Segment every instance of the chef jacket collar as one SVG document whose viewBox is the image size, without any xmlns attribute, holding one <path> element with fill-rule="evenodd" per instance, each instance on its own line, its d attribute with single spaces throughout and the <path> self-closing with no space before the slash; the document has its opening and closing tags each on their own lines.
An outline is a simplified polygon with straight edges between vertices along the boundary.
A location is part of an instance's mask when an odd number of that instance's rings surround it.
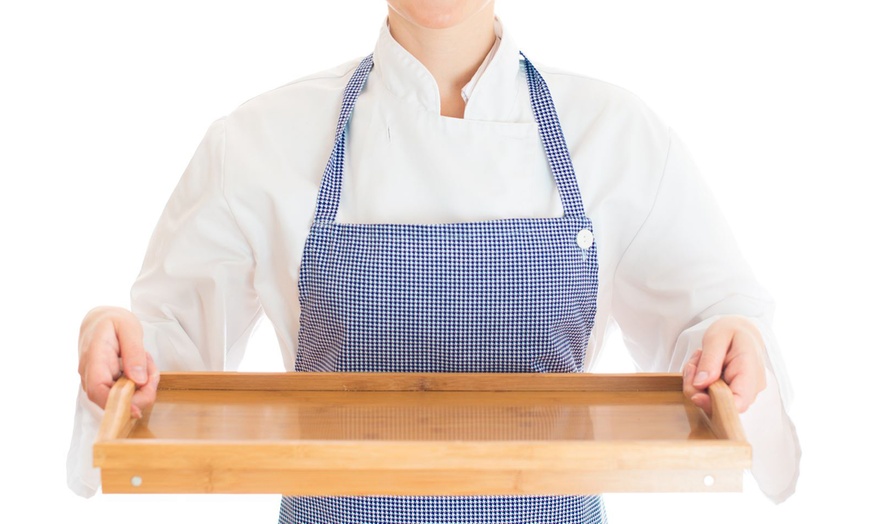
<svg viewBox="0 0 870 524">
<path fill-rule="evenodd" d="M 496 17 L 494 28 L 497 39 L 491 60 L 485 60 L 471 82 L 463 90 L 468 97 L 464 115 L 465 119 L 489 121 L 503 121 L 514 113 L 517 97 L 520 57 L 519 50 L 509 36 L 504 33 L 501 22 Z M 374 69 L 390 92 L 400 98 L 416 102 L 426 110 L 440 114 L 440 96 L 436 81 L 424 65 L 400 45 L 392 36 L 386 21 L 382 27 L 374 52 Z"/>
</svg>

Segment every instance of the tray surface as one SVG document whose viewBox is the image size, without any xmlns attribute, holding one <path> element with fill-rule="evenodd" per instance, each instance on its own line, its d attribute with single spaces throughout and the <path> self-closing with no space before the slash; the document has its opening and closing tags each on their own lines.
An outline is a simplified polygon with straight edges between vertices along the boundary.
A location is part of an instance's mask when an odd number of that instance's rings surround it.
<svg viewBox="0 0 870 524">
<path fill-rule="evenodd" d="M 698 411 L 688 405 L 680 392 L 633 393 L 543 392 L 308 392 L 189 391 L 161 391 L 156 404 L 143 424 L 138 424 L 127 437 L 133 439 L 279 440 L 509 440 L 655 440 L 716 439 L 712 430 Z"/>
</svg>

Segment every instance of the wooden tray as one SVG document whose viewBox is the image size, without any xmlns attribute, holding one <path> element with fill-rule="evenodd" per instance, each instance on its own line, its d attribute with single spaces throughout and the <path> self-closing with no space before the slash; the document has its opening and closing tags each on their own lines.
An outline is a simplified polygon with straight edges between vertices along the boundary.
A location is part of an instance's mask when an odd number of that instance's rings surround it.
<svg viewBox="0 0 870 524">
<path fill-rule="evenodd" d="M 750 447 L 745 440 L 728 386 L 720 381 L 710 387 L 714 413 L 711 419 L 683 397 L 681 376 L 668 374 L 605 375 L 586 374 L 230 373 L 163 373 L 155 405 L 138 420 L 129 418 L 133 383 L 123 377 L 112 390 L 94 451 L 94 464 L 100 468 L 104 493 L 279 493 L 291 495 L 416 495 L 583 494 L 612 492 L 741 491 L 743 470 L 750 467 Z"/>
</svg>

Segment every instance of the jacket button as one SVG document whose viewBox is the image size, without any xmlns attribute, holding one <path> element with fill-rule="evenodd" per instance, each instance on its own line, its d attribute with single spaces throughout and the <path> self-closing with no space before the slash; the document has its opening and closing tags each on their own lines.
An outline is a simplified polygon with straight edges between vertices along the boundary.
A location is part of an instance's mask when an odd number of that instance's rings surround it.
<svg viewBox="0 0 870 524">
<path fill-rule="evenodd" d="M 583 229 L 578 233 L 576 238 L 578 246 L 583 249 L 587 249 L 591 247 L 593 243 L 594 239 L 592 232 L 587 229 Z"/>
</svg>

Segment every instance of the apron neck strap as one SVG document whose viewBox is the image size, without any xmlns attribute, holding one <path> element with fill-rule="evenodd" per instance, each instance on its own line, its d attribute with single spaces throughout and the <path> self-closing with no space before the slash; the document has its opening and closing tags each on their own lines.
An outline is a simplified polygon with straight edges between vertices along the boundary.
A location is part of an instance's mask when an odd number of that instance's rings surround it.
<svg viewBox="0 0 870 524">
<path fill-rule="evenodd" d="M 361 61 L 345 88 L 335 133 L 334 146 L 323 175 L 319 191 L 315 214 L 315 222 L 323 221 L 334 222 L 337 213 L 340 197 L 343 176 L 347 125 L 357 99 L 364 86 L 373 65 L 373 54 L 370 54 Z"/>
<path fill-rule="evenodd" d="M 559 191 L 565 216 L 581 216 L 585 215 L 581 196 L 573 164 L 556 110 L 548 86 L 537 70 L 524 54 L 520 53 L 523 58 L 531 103 L 534 115 L 549 164 Z"/>
<path fill-rule="evenodd" d="M 584 216 L 585 212 L 570 155 L 548 86 L 529 60 L 522 53 L 533 113 L 537 124 L 547 158 L 560 194 L 565 216 Z M 315 214 L 315 222 L 333 222 L 337 214 L 342 184 L 348 124 L 356 101 L 364 86 L 373 67 L 373 55 L 369 55 L 361 61 L 345 88 L 336 129 L 333 149 L 323 175 L 319 192 Z"/>
</svg>

